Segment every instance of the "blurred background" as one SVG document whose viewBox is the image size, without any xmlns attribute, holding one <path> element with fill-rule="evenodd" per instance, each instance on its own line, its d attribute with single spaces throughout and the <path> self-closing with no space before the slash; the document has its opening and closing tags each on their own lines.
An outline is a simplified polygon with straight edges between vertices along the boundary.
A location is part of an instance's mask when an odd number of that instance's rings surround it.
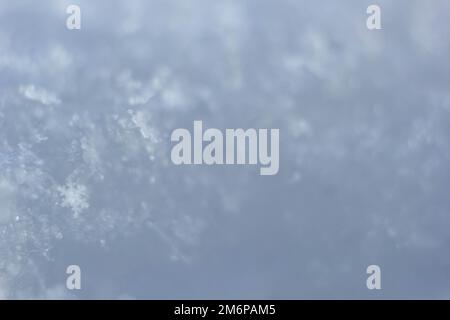
<svg viewBox="0 0 450 320">
<path fill-rule="evenodd" d="M 0 297 L 26 299 L 223 299 L 450 298 L 450 196 L 450 80 L 449 1 L 349 0 L 240 0 L 16 1 L 0 0 Z M 280 128 L 280 172 L 274 176 L 260 176 L 258 166 L 174 166 L 170 160 L 170 133 L 177 128 L 192 128 L 193 120 L 202 120 L 206 128 Z M 374 263 L 382 267 L 382 290 L 366 289 L 366 267 Z M 82 269 L 82 290 L 66 290 L 66 268 L 73 263 Z M 381 7 L 382 30 L 368 31 L 366 8 L 373 3 Z M 66 29 L 66 7 L 72 3 L 81 7 L 81 30 Z"/>
</svg>

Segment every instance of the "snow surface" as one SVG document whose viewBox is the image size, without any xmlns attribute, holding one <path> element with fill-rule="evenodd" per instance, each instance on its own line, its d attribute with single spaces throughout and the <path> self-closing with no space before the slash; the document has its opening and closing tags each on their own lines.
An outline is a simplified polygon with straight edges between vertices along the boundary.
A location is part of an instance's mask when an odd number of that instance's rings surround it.
<svg viewBox="0 0 450 320">
<path fill-rule="evenodd" d="M 448 37 L 450 4 L 447 0 L 376 1 L 248 0 L 150 0 L 78 0 L 82 13 L 82 30 L 69 32 L 65 26 L 67 1 L 0 1 L 0 298 L 254 298 L 450 298 L 450 258 L 447 253 L 450 239 L 450 42 Z M 260 177 L 256 167 L 173 166 L 170 161 L 170 133 L 177 128 L 191 128 L 194 120 L 202 120 L 205 126 L 220 128 L 280 128 L 280 173 L 272 177 Z M 366 289 L 366 267 L 372 263 L 382 266 L 382 291 L 375 293 Z M 375 1 L 382 7 L 382 31 L 366 30 L 366 7 Z M 67 265 L 78 264 L 82 271 L 82 291 L 69 291 L 65 287 Z"/>
</svg>

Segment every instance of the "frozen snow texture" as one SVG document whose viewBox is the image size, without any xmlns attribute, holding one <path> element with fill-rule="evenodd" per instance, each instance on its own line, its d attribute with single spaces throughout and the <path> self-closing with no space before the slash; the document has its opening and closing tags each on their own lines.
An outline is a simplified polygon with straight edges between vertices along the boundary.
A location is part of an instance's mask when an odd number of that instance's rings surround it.
<svg viewBox="0 0 450 320">
<path fill-rule="evenodd" d="M 79 1 L 84 20 L 82 31 L 67 31 L 64 21 L 66 1 L 0 1 L 0 298 L 119 298 L 372 298 L 364 289 L 366 265 L 376 263 L 396 279 L 383 289 L 383 298 L 450 298 L 447 251 L 449 242 L 450 120 L 449 68 L 450 44 L 448 39 L 450 3 L 446 1 L 381 1 L 385 29 L 372 33 L 365 28 L 366 3 L 356 0 L 340 1 L 242 0 Z M 170 164 L 170 133 L 174 128 L 191 127 L 194 120 L 203 120 L 205 126 L 221 128 L 281 128 L 281 164 L 279 175 L 263 180 L 252 167 L 175 167 Z M 81 292 L 68 292 L 64 287 L 66 266 L 75 262 L 88 276 Z"/>
</svg>

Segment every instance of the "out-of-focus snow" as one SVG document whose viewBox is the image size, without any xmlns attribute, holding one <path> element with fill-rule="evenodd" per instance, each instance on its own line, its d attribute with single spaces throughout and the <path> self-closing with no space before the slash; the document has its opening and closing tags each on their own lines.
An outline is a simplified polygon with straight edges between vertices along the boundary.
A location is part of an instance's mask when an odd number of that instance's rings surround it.
<svg viewBox="0 0 450 320">
<path fill-rule="evenodd" d="M 383 30 L 371 32 L 365 28 L 367 1 L 233 0 L 78 1 L 82 11 L 82 30 L 68 31 L 65 26 L 67 1 L 28 1 L 0 3 L 0 298 L 365 298 L 375 297 L 365 287 L 367 265 L 380 264 L 383 273 L 382 298 L 449 298 L 448 274 L 450 260 L 445 254 L 449 240 L 450 122 L 448 14 L 449 1 L 381 1 Z M 219 128 L 280 128 L 281 171 L 274 177 L 261 177 L 252 166 L 173 166 L 170 161 L 170 133 L 177 128 L 191 128 L 194 120 L 202 120 L 205 126 Z M 66 266 L 81 265 L 82 291 L 65 290 Z"/>
</svg>

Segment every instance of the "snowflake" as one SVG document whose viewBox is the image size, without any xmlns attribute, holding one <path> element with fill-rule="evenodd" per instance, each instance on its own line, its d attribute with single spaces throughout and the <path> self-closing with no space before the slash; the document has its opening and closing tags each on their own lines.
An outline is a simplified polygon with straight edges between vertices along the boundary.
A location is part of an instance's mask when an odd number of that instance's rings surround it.
<svg viewBox="0 0 450 320">
<path fill-rule="evenodd" d="M 58 187 L 58 191 L 63 199 L 61 203 L 62 207 L 70 208 L 73 212 L 75 218 L 78 217 L 81 212 L 89 207 L 88 198 L 88 194 L 86 186 L 80 184 L 76 184 L 72 182 L 68 182 L 65 186 Z"/>
</svg>

